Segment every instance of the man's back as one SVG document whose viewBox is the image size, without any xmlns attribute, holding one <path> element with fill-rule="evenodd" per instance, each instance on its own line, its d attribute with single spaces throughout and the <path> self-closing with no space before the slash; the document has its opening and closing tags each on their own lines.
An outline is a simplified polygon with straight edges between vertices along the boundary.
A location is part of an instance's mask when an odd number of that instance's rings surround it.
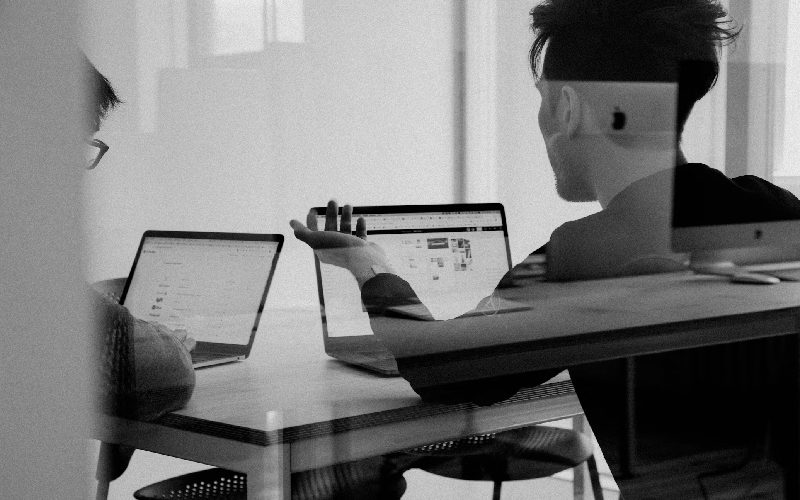
<svg viewBox="0 0 800 500">
<path fill-rule="evenodd" d="M 653 468 L 646 476 L 651 481 L 661 466 L 664 477 L 676 477 L 677 472 L 701 475 L 729 467 L 737 471 L 744 463 L 770 457 L 782 462 L 788 449 L 781 447 L 779 434 L 790 427 L 783 417 L 791 414 L 792 370 L 796 367 L 797 339 L 792 336 L 643 356 L 638 358 L 570 367 L 570 374 L 583 408 L 612 469 L 621 467 L 620 446 L 624 441 L 627 424 L 638 442 L 639 460 Z M 695 223 L 712 220 L 719 223 L 782 218 L 800 218 L 800 200 L 784 190 L 753 176 L 729 179 L 719 172 L 701 164 L 689 164 L 678 167 L 685 183 L 675 191 L 682 203 L 684 220 Z M 568 228 L 588 247 L 593 247 L 592 235 L 605 238 L 595 259 L 615 259 L 614 263 L 604 262 L 599 268 L 625 270 L 619 264 L 625 257 L 630 262 L 659 255 L 668 259 L 669 245 L 659 249 L 649 246 L 645 236 L 651 231 L 647 224 L 670 214 L 650 213 L 640 203 L 647 198 L 622 192 L 599 217 L 592 216 Z M 645 179 L 628 190 L 644 193 L 664 180 Z M 609 242 L 606 231 L 619 236 L 619 240 Z M 633 414 L 628 414 L 626 408 L 633 408 Z M 662 176 L 674 175 L 670 170 Z"/>
</svg>

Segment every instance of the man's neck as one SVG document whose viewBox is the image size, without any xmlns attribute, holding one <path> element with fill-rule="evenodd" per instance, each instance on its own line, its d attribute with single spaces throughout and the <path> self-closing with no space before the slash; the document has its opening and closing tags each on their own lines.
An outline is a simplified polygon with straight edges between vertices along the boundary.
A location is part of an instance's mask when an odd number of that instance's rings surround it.
<svg viewBox="0 0 800 500">
<path fill-rule="evenodd" d="M 649 151 L 633 152 L 628 151 L 624 154 L 615 154 L 606 157 L 615 158 L 612 162 L 600 162 L 595 170 L 596 175 L 595 184 L 597 199 L 603 209 L 607 208 L 613 198 L 633 183 L 662 171 L 687 163 L 686 158 L 681 149 L 675 155 L 671 152 L 655 153 Z"/>
</svg>

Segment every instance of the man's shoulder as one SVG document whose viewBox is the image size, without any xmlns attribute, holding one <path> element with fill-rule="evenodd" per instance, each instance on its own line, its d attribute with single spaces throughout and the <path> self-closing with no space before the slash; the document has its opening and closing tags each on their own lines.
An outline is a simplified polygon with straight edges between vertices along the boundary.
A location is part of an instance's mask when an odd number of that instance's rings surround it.
<svg viewBox="0 0 800 500">
<path fill-rule="evenodd" d="M 675 212 L 677 220 L 690 225 L 713 225 L 723 223 L 738 223 L 796 218 L 800 218 L 800 200 L 789 191 L 755 175 L 746 175 L 730 178 L 723 173 L 702 164 L 688 164 L 678 168 L 676 175 L 676 204 Z"/>
<path fill-rule="evenodd" d="M 800 205 L 800 201 L 796 196 L 786 189 L 776 185 L 773 183 L 757 176 L 748 174 L 730 179 L 735 185 L 750 192 L 760 192 L 766 195 L 785 200 L 786 202 L 793 203 Z"/>
<path fill-rule="evenodd" d="M 788 191 L 763 178 L 750 174 L 733 177 L 729 177 L 723 172 L 701 163 L 690 163 L 676 167 L 676 187 L 688 189 L 718 189 L 723 188 L 740 190 L 744 193 L 751 193 L 755 191 L 765 195 L 782 196 L 787 195 L 800 204 L 798 199 Z"/>
</svg>

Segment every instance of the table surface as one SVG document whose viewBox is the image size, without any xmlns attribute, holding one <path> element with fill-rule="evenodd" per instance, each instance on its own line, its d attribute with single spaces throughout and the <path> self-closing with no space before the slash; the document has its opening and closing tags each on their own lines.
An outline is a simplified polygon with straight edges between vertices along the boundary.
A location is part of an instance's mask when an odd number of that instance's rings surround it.
<svg viewBox="0 0 800 500">
<path fill-rule="evenodd" d="M 491 407 L 477 407 L 473 405 L 439 405 L 423 403 L 405 380 L 399 377 L 382 377 L 337 361 L 325 355 L 318 309 L 277 310 L 267 307 L 262 316 L 251 356 L 245 361 L 199 369 L 194 394 L 186 407 L 152 422 L 141 422 L 105 416 L 98 420 L 95 436 L 104 442 L 121 443 L 156 452 L 209 464 L 243 470 L 266 463 L 277 464 L 281 461 L 264 449 L 290 445 L 291 453 L 283 456 L 292 471 L 306 470 L 470 434 L 497 431 L 579 415 L 581 409 L 566 373 L 559 375 L 549 384 L 525 391 L 508 401 Z"/>
<path fill-rule="evenodd" d="M 562 373 L 545 386 L 524 391 L 515 398 L 493 408 L 480 408 L 470 404 L 456 405 L 424 404 L 405 380 L 399 377 L 383 377 L 334 360 L 324 353 L 319 315 L 316 310 L 266 310 L 250 357 L 246 361 L 197 370 L 196 390 L 186 407 L 161 419 L 160 424 L 259 445 L 296 442 L 323 438 L 344 431 L 351 432 L 379 427 L 403 426 L 413 420 L 448 422 L 449 430 L 434 432 L 439 439 L 463 435 L 461 428 L 471 423 L 464 419 L 465 409 L 479 420 L 486 422 L 485 431 L 516 426 L 534 419 L 540 422 L 571 416 L 581 411 L 566 373 Z M 431 439 L 421 433 L 408 437 L 407 446 L 430 443 Z M 507 423 L 498 425 L 504 414 L 509 416 Z M 542 406 L 542 400 L 548 400 L 547 409 Z"/>
<path fill-rule="evenodd" d="M 537 342 L 548 342 L 578 338 L 582 341 L 592 338 L 597 333 L 742 315 L 800 307 L 800 282 L 782 282 L 776 285 L 733 284 L 723 277 L 680 272 L 656 275 L 576 282 L 531 282 L 530 286 L 502 289 L 503 298 L 530 305 L 530 309 L 485 316 L 473 316 L 442 322 L 431 322 L 391 317 L 382 320 L 386 330 L 404 331 L 396 347 L 397 352 L 409 356 Z"/>
<path fill-rule="evenodd" d="M 243 362 L 197 370 L 197 388 L 188 406 L 151 424 L 104 417 L 98 431 L 98 438 L 217 465 L 229 465 L 242 460 L 241 454 L 275 445 L 291 445 L 291 454 L 283 455 L 292 470 L 303 470 L 349 459 L 364 457 L 457 436 L 505 429 L 566 417 L 581 412 L 569 382 L 562 377 L 551 384 L 526 391 L 506 403 L 488 407 L 424 405 L 403 379 L 378 377 L 332 360 L 324 354 L 317 310 L 279 311 L 266 307 L 251 357 Z M 730 284 L 724 278 L 677 273 L 661 275 L 570 283 L 544 283 L 516 291 L 515 300 L 525 300 L 533 306 L 530 310 L 490 317 L 471 318 L 462 328 L 452 329 L 453 322 L 430 322 L 384 317 L 387 327 L 402 329 L 407 337 L 401 347 L 408 356 L 424 359 L 433 352 L 443 362 L 427 367 L 434 373 L 467 378 L 483 368 L 491 373 L 558 366 L 673 349 L 797 332 L 800 309 L 800 283 L 783 283 L 771 286 Z M 244 445 L 240 454 L 222 449 L 230 443 Z M 189 445 L 186 440 L 206 443 L 201 447 Z"/>
<path fill-rule="evenodd" d="M 408 366 L 421 366 L 432 380 L 454 382 L 539 369 L 563 367 L 597 361 L 791 333 L 797 331 L 797 314 L 800 309 L 800 282 L 782 282 L 776 285 L 732 284 L 725 277 L 696 275 L 687 272 L 579 282 L 541 283 L 503 290 L 504 298 L 530 304 L 530 309 L 499 314 L 495 316 L 478 316 L 439 322 L 390 317 L 376 319 L 375 323 L 396 356 L 406 358 Z"/>
</svg>

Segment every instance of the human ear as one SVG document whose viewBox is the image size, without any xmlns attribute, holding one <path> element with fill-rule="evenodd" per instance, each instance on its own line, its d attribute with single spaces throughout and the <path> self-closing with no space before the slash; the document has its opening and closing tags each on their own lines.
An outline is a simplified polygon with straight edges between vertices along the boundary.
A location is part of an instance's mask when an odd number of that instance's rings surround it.
<svg viewBox="0 0 800 500">
<path fill-rule="evenodd" d="M 581 118 L 581 107 L 579 95 L 574 88 L 568 85 L 564 85 L 561 90 L 560 96 L 559 109 L 560 118 L 562 125 L 566 131 L 566 135 L 570 138 L 574 138 L 579 131 Z"/>
</svg>

